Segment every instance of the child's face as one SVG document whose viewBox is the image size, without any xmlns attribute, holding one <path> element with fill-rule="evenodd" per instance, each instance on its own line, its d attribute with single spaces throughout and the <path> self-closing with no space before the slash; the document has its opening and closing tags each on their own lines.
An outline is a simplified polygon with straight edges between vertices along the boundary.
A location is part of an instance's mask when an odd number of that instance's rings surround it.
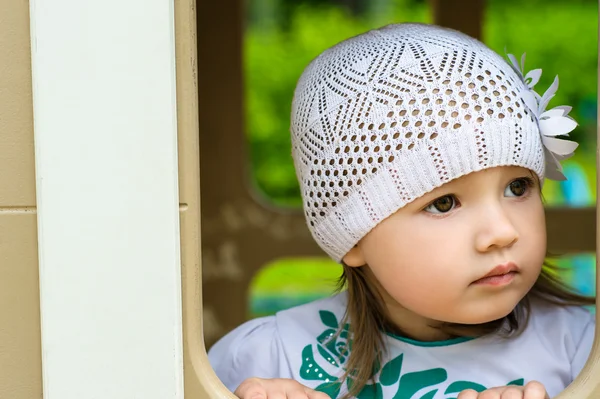
<svg viewBox="0 0 600 399">
<path fill-rule="evenodd" d="M 415 331 L 416 324 L 437 321 L 471 324 L 478 324 L 501 318 L 510 313 L 534 284 L 540 272 L 546 251 L 545 216 L 538 183 L 529 170 L 518 167 L 496 167 L 464 176 L 436 189 L 406 206 L 378 225 L 343 259 L 349 267 L 367 264 L 381 290 L 393 320 L 405 331 Z M 501 277 L 479 280 L 499 265 L 515 271 Z M 411 327 L 402 325 L 411 319 Z"/>
</svg>

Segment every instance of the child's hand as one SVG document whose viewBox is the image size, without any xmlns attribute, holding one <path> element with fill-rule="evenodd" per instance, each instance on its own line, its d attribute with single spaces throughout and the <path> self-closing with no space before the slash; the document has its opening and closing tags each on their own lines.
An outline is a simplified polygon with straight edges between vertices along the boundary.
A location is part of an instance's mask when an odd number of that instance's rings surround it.
<svg viewBox="0 0 600 399">
<path fill-rule="evenodd" d="M 507 386 L 491 388 L 481 392 L 477 392 L 471 389 L 463 391 L 458 395 L 457 399 L 550 399 L 543 385 L 536 381 L 532 381 L 524 386 Z"/>
<path fill-rule="evenodd" d="M 239 387 L 235 390 L 234 394 L 241 399 L 331 399 L 327 394 L 314 390 L 302 385 L 296 381 L 291 379 L 271 379 L 249 378 L 241 383 Z"/>
</svg>

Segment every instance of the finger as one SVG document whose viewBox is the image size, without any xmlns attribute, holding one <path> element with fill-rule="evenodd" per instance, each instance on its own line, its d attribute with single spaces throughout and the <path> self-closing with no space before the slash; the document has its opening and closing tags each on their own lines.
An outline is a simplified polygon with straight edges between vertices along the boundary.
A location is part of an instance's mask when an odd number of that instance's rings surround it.
<svg viewBox="0 0 600 399">
<path fill-rule="evenodd" d="M 243 381 L 234 392 L 234 395 L 241 399 L 267 399 L 267 394 L 266 390 L 258 378 L 250 378 Z"/>
<path fill-rule="evenodd" d="M 308 395 L 304 388 L 299 383 L 299 386 L 296 386 L 290 389 L 286 390 L 285 395 L 286 393 L 286 399 L 306 399 L 310 397 Z M 270 397 L 269 395 L 269 399 L 271 399 Z"/>
<path fill-rule="evenodd" d="M 472 389 L 466 389 L 468 390 L 461 391 L 458 396 L 457 399 L 477 399 L 478 397 L 478 392 Z"/>
<path fill-rule="evenodd" d="M 523 399 L 524 397 L 524 391 L 522 387 L 514 386 L 508 386 L 503 389 L 503 390 L 500 396 L 498 397 L 501 399 Z"/>
<path fill-rule="evenodd" d="M 322 392 L 311 389 L 307 387 L 303 387 L 306 394 L 309 399 L 331 399 L 330 396 Z"/>
<path fill-rule="evenodd" d="M 274 389 L 272 388 L 267 391 L 267 399 L 287 399 L 288 397 L 286 391 L 279 389 Z M 250 399 L 258 399 L 256 398 L 247 398 Z M 304 395 L 303 399 L 306 398 Z M 297 397 L 294 399 L 298 399 Z"/>
<path fill-rule="evenodd" d="M 267 399 L 287 399 L 293 396 L 293 399 L 306 399 L 306 395 L 302 391 L 302 385 L 295 381 L 291 379 L 266 379 L 261 381 L 267 392 Z M 302 395 L 299 398 L 298 395 Z"/>
<path fill-rule="evenodd" d="M 506 389 L 508 387 L 502 386 L 500 387 L 495 387 L 487 389 L 483 391 L 478 394 L 477 399 L 500 399 L 502 398 L 502 394 Z"/>
<path fill-rule="evenodd" d="M 550 399 L 544 386 L 540 382 L 536 381 L 530 381 L 525 385 L 523 399 Z"/>
<path fill-rule="evenodd" d="M 504 389 L 492 388 L 479 393 L 477 397 L 477 399 L 501 399 L 501 395 Z"/>
</svg>

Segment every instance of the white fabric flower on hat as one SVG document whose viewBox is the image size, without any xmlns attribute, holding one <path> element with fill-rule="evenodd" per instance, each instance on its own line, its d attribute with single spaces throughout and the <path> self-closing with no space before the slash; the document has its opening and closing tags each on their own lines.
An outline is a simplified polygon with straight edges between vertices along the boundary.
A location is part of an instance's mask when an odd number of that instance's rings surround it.
<svg viewBox="0 0 600 399">
<path fill-rule="evenodd" d="M 521 58 L 521 65 L 519 65 L 515 56 L 511 54 L 507 54 L 510 61 L 529 89 L 522 94 L 523 100 L 528 108 L 533 112 L 537 119 L 543 145 L 545 150 L 546 168 L 546 178 L 554 180 L 566 180 L 560 161 L 571 157 L 578 146 L 577 142 L 556 138 L 556 136 L 566 136 L 577 127 L 577 122 L 567 114 L 573 109 L 569 106 L 558 106 L 548 110 L 546 108 L 558 89 L 559 81 L 557 76 L 552 84 L 541 97 L 533 88 L 540 78 L 542 73 L 542 69 L 536 69 L 524 74 L 525 53 Z"/>
</svg>

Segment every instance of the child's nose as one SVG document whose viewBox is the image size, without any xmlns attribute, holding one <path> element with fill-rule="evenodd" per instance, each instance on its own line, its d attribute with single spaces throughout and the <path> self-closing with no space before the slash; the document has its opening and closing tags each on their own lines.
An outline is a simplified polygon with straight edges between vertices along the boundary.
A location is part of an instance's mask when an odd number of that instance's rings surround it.
<svg viewBox="0 0 600 399">
<path fill-rule="evenodd" d="M 481 217 L 478 223 L 480 229 L 476 239 L 476 247 L 478 251 L 485 252 L 494 249 L 509 247 L 519 240 L 519 234 L 516 227 L 507 214 L 499 205 L 486 210 L 486 215 Z"/>
</svg>

